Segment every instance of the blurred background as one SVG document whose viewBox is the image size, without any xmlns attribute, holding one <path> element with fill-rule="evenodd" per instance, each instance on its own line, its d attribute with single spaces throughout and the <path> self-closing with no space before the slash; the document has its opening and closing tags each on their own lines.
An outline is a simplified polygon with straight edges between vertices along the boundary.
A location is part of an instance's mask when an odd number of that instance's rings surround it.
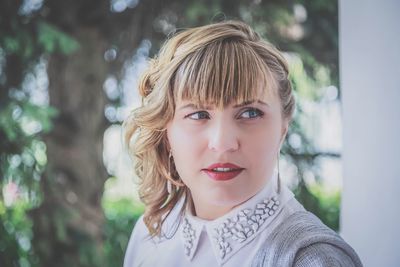
<svg viewBox="0 0 400 267">
<path fill-rule="evenodd" d="M 141 100 L 136 91 L 139 76 L 146 66 L 148 58 L 155 55 L 166 38 L 177 30 L 227 19 L 239 19 L 248 23 L 266 39 L 283 51 L 290 64 L 291 77 L 297 101 L 297 110 L 281 155 L 280 167 L 283 179 L 295 193 L 300 202 L 332 228 L 338 231 L 342 181 L 342 128 L 338 62 L 338 3 L 334 0 L 307 1 L 303 0 L 209 0 L 205 1 L 183 0 L 84 0 L 80 1 L 42 0 L 1 0 L 0 5 L 0 267 L 59 266 L 121 266 L 127 243 L 136 220 L 143 211 L 143 206 L 138 199 L 132 163 L 122 143 L 121 124 L 131 110 L 139 105 Z"/>
</svg>

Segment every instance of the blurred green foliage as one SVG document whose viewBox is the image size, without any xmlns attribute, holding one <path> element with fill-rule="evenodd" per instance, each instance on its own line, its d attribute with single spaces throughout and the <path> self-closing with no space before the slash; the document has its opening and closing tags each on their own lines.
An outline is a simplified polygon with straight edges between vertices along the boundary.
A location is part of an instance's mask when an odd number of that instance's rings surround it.
<svg viewBox="0 0 400 267">
<path fill-rule="evenodd" d="M 107 261 L 107 266 L 122 266 L 124 254 L 132 231 L 133 226 L 144 210 L 144 206 L 137 202 L 127 199 L 111 200 L 103 199 L 103 204 L 102 204 L 106 217 L 106 221 L 104 231 L 105 236 L 104 251 Z"/>
<path fill-rule="evenodd" d="M 38 38 L 37 40 L 38 44 L 42 46 L 46 52 L 51 53 L 58 51 L 63 54 L 67 55 L 73 52 L 79 48 L 79 43 L 75 39 L 58 29 L 54 26 L 42 21 L 42 22 L 38 23 Z"/>
<path fill-rule="evenodd" d="M 32 250 L 31 244 L 32 234 L 32 222 L 27 216 L 26 212 L 28 208 L 28 204 L 21 201 L 15 204 L 11 207 L 6 207 L 4 202 L 0 201 L 0 244 L 0 258 L 1 266 L 19 266 L 23 267 L 30 266 L 34 266 L 37 260 Z"/>
<path fill-rule="evenodd" d="M 63 32 L 43 21 L 36 24 L 29 24 L 27 18 L 23 16 L 15 16 L 9 9 L 11 2 L 6 1 L 2 3 L 0 35 L 0 238 L 0 266 L 38 266 L 39 260 L 36 256 L 31 242 L 33 234 L 33 223 L 27 214 L 30 210 L 40 205 L 42 194 L 40 186 L 40 181 L 48 162 L 46 152 L 46 145 L 42 137 L 53 129 L 52 120 L 57 116 L 58 112 L 56 108 L 46 105 L 39 105 L 32 102 L 30 98 L 30 92 L 24 86 L 25 78 L 29 76 L 35 79 L 34 68 L 38 63 L 43 54 L 57 52 L 68 54 L 78 48 L 77 42 Z M 17 1 L 14 6 L 18 7 Z"/>
<path fill-rule="evenodd" d="M 318 217 L 328 226 L 333 230 L 338 231 L 339 229 L 340 203 L 340 197 L 341 195 L 339 191 L 332 191 L 326 192 L 326 188 L 325 188 L 320 184 L 317 183 L 309 186 L 298 186 L 294 191 L 296 198 L 300 200 L 304 206 Z"/>
<path fill-rule="evenodd" d="M 32 232 L 32 222 L 26 213 L 31 209 L 39 205 L 41 197 L 40 183 L 40 178 L 45 169 L 47 163 L 46 148 L 46 144 L 35 134 L 49 132 L 52 128 L 51 118 L 56 114 L 56 110 L 50 107 L 36 106 L 20 96 L 18 100 L 13 100 L 5 107 L 0 110 L 0 168 L 1 172 L 0 187 L 3 191 L 0 195 L 0 262 L 6 266 L 34 266 L 37 261 L 31 246 Z M 15 195 L 4 195 L 12 193 Z"/>
</svg>

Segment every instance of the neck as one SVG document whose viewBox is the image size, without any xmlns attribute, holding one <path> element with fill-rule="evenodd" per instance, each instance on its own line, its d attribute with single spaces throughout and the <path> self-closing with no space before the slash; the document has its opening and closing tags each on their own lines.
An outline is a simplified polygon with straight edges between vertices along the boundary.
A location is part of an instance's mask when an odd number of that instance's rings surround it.
<svg viewBox="0 0 400 267">
<path fill-rule="evenodd" d="M 203 220 L 211 221 L 219 218 L 223 216 L 233 209 L 235 207 L 233 206 L 209 206 L 205 209 L 198 207 L 196 209 L 195 205 L 192 210 L 192 214 L 197 217 Z"/>
<path fill-rule="evenodd" d="M 243 202 L 231 205 L 211 205 L 208 203 L 204 203 L 198 200 L 199 199 L 194 200 L 191 194 L 190 199 L 190 201 L 188 206 L 192 215 L 197 217 L 202 220 L 211 221 L 219 218 L 230 212 L 231 210 L 240 205 L 244 202 L 248 201 L 247 200 L 243 201 Z"/>
</svg>

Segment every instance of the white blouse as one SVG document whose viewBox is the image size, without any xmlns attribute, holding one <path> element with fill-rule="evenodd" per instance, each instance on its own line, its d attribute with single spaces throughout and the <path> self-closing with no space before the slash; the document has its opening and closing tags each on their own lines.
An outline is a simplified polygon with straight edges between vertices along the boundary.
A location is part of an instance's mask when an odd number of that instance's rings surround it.
<svg viewBox="0 0 400 267">
<path fill-rule="evenodd" d="M 303 206 L 295 199 L 293 194 L 285 185 L 281 185 L 280 193 L 277 192 L 277 176 L 274 175 L 262 190 L 245 202 L 231 210 L 230 212 L 219 218 L 211 221 L 204 220 L 192 215 L 187 208 L 184 217 L 178 215 L 183 203 L 183 198 L 179 201 L 166 220 L 162 227 L 163 236 L 151 239 L 141 216 L 137 222 L 132 233 L 126 252 L 124 262 L 124 267 L 146 267 L 163 266 L 168 267 L 191 266 L 207 267 L 216 266 L 239 267 L 250 266 L 256 253 L 273 229 L 289 215 L 300 210 L 304 210 Z"/>
</svg>

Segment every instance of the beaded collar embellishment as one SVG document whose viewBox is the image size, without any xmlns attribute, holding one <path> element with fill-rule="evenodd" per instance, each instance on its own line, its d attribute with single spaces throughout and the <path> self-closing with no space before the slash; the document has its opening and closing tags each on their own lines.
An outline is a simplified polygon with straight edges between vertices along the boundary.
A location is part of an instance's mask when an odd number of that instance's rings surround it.
<svg viewBox="0 0 400 267">
<path fill-rule="evenodd" d="M 253 209 L 249 208 L 243 209 L 238 212 L 233 216 L 226 219 L 216 227 L 214 227 L 213 239 L 216 243 L 218 248 L 220 259 L 223 259 L 233 251 L 232 247 L 237 244 L 244 242 L 257 233 L 261 227 L 269 217 L 273 216 L 278 209 L 280 203 L 276 196 L 271 198 L 267 198 L 256 204 Z M 186 256 L 190 256 L 194 243 L 195 239 L 199 233 L 196 233 L 188 219 L 184 217 L 182 234 L 184 241 L 184 247 Z"/>
</svg>

